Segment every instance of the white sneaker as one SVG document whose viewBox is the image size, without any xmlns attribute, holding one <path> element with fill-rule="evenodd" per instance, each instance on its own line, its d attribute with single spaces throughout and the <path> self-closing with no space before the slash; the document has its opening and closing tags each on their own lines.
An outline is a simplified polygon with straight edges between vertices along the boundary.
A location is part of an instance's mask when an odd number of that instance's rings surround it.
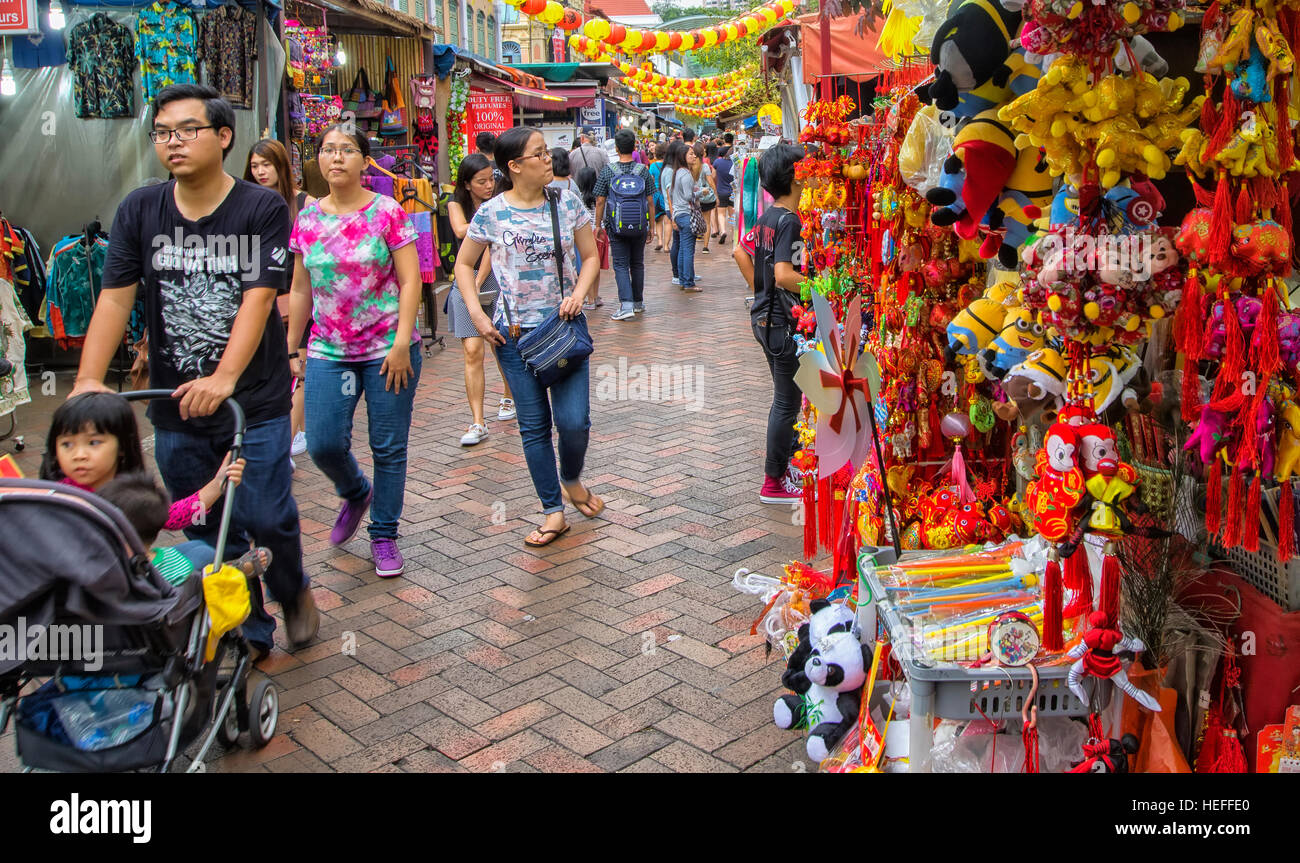
<svg viewBox="0 0 1300 863">
<path fill-rule="evenodd" d="M 682 283 L 679 277 L 674 277 L 671 281 L 672 285 L 680 286 Z"/>
<path fill-rule="evenodd" d="M 304 432 L 300 431 L 294 435 L 291 447 L 291 455 L 297 456 L 307 451 L 307 440 Z"/>
<path fill-rule="evenodd" d="M 513 399 L 503 398 L 499 404 L 499 409 L 497 419 L 501 421 L 507 421 L 516 418 L 517 413 Z"/>
<path fill-rule="evenodd" d="M 488 430 L 483 424 L 471 424 L 466 434 L 460 439 L 461 446 L 472 446 L 478 444 L 488 436 Z"/>
</svg>

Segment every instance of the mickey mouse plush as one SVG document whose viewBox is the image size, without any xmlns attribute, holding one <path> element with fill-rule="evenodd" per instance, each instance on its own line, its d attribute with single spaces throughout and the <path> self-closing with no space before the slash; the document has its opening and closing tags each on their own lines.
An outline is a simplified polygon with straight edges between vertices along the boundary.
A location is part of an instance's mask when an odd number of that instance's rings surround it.
<svg viewBox="0 0 1300 863">
<path fill-rule="evenodd" d="M 814 600 L 810 606 L 812 617 L 799 629 L 799 645 L 788 660 L 786 672 L 782 676 L 782 684 L 796 694 L 783 696 L 774 703 L 774 724 L 783 729 L 801 728 L 810 729 L 807 744 L 808 756 L 816 762 L 824 760 L 834 746 L 857 721 L 861 707 L 862 690 L 871 658 L 870 650 L 861 643 L 853 612 L 845 606 L 824 600 Z"/>
</svg>

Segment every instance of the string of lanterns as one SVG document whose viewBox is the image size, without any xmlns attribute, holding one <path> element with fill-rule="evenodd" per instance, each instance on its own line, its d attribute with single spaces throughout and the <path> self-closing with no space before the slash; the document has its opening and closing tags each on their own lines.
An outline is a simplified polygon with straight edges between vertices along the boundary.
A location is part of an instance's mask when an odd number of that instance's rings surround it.
<svg viewBox="0 0 1300 863">
<path fill-rule="evenodd" d="M 600 18 L 585 20 L 581 13 L 563 6 L 555 0 L 504 0 L 507 4 L 545 24 L 569 31 L 581 28 L 586 38 L 634 53 L 700 50 L 762 32 L 792 14 L 796 7 L 795 0 L 774 0 L 719 24 L 690 31 L 663 31 L 632 28 Z"/>
<path fill-rule="evenodd" d="M 584 37 L 575 35 L 570 37 L 570 45 L 579 52 L 599 62 L 605 62 L 615 66 L 625 75 L 622 82 L 625 86 L 634 87 L 649 85 L 684 93 L 708 93 L 731 87 L 737 82 L 752 76 L 752 66 L 720 75 L 703 78 L 679 78 L 662 75 L 646 65 L 639 68 L 608 53 L 603 46 Z"/>
</svg>

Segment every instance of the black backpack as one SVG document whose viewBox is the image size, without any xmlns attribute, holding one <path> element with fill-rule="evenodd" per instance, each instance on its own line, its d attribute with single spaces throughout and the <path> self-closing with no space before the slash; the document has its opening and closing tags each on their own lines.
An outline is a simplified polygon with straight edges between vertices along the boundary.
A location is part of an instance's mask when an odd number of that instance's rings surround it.
<svg viewBox="0 0 1300 863">
<path fill-rule="evenodd" d="M 608 195 L 609 207 L 607 221 L 608 231 L 616 236 L 628 238 L 644 237 L 649 227 L 650 217 L 646 200 L 647 194 L 648 172 L 640 165 L 627 172 L 612 169 L 614 176 L 610 182 Z"/>
</svg>

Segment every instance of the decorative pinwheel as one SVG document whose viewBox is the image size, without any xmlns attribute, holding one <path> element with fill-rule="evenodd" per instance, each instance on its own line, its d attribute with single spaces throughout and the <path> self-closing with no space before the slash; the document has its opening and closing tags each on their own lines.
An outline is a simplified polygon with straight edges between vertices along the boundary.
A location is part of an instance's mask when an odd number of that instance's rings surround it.
<svg viewBox="0 0 1300 863">
<path fill-rule="evenodd" d="M 837 323 L 829 301 L 814 290 L 812 297 L 816 318 L 818 350 L 807 351 L 799 357 L 800 367 L 793 378 L 818 412 L 815 449 L 823 476 L 829 476 L 848 463 L 855 472 L 866 456 L 871 445 L 868 423 L 869 403 L 865 355 L 858 355 L 861 324 L 860 298 L 855 297 L 845 305 L 845 323 Z"/>
</svg>

